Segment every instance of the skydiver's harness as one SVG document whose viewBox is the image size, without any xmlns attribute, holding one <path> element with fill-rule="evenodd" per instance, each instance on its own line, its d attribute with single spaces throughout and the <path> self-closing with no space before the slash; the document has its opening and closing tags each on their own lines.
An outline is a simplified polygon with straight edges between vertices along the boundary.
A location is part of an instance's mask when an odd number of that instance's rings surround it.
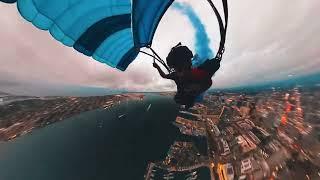
<svg viewBox="0 0 320 180">
<path fill-rule="evenodd" d="M 224 25 L 220 14 L 216 7 L 212 1 L 213 0 L 207 0 L 215 14 L 217 18 L 219 24 L 219 28 L 221 37 L 219 48 L 216 55 L 214 59 L 220 63 L 220 62 L 225 51 L 225 48 L 226 34 L 228 22 L 228 4 L 227 0 L 222 0 L 224 13 L 225 20 L 225 24 Z M 151 50 L 152 54 L 144 51 L 139 51 L 142 53 L 152 57 L 154 62 L 157 61 L 163 65 L 168 71 L 169 73 L 172 72 L 172 71 L 165 62 L 165 61 L 161 59 L 161 58 L 151 46 L 152 45 L 147 46 L 147 48 Z M 182 44 L 179 43 L 177 46 Z"/>
</svg>

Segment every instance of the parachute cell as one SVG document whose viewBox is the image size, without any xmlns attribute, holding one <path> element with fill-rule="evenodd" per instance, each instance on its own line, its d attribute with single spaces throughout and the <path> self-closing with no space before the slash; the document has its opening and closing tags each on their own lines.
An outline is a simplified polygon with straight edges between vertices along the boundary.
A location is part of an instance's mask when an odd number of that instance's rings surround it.
<svg viewBox="0 0 320 180">
<path fill-rule="evenodd" d="M 159 22 L 162 16 L 173 1 L 173 0 L 154 1 L 140 0 L 104 0 L 12 0 L 0 0 L 6 3 L 13 3 L 17 2 L 17 6 L 20 13 L 25 19 L 41 30 L 48 30 L 53 37 L 65 45 L 73 48 L 82 53 L 110 66 L 124 71 L 128 66 L 137 56 L 141 47 L 145 47 L 151 44 L 154 33 Z"/>
<path fill-rule="evenodd" d="M 146 0 L 133 0 L 133 9 L 132 7 L 133 15 L 133 31 L 135 39 L 135 44 L 139 46 L 145 47 L 146 46 L 151 45 L 154 34 L 159 22 L 166 11 L 173 2 L 175 0 L 156 0 L 152 1 Z"/>
</svg>

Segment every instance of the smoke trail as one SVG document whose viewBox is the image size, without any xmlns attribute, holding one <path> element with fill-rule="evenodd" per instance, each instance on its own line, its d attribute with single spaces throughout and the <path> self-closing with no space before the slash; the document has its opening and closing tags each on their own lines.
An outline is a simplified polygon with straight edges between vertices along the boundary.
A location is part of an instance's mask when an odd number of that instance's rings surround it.
<svg viewBox="0 0 320 180">
<path fill-rule="evenodd" d="M 203 63 L 206 59 L 214 57 L 213 56 L 213 51 L 209 48 L 210 40 L 208 34 L 205 29 L 204 25 L 199 17 L 189 4 L 185 3 L 175 2 L 174 3 L 172 7 L 188 17 L 192 25 L 196 32 L 195 33 L 195 39 L 196 39 L 195 43 L 195 47 L 196 53 L 199 56 L 194 58 L 193 65 L 197 66 Z"/>
</svg>

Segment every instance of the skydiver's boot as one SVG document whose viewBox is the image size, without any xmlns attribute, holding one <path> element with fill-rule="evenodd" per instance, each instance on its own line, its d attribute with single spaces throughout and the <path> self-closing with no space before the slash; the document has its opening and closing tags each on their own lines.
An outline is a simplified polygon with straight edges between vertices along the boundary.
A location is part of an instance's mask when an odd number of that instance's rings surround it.
<svg viewBox="0 0 320 180">
<path fill-rule="evenodd" d="M 186 109 L 186 105 L 180 105 L 179 108 L 179 110 L 185 110 Z"/>
<path fill-rule="evenodd" d="M 186 105 L 185 106 L 185 110 L 187 111 L 194 106 L 194 103 L 190 103 Z"/>
</svg>

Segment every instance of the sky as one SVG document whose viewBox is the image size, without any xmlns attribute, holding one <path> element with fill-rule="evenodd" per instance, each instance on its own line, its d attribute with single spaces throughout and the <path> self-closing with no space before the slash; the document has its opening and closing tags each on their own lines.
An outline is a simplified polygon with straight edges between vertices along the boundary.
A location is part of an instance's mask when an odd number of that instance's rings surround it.
<svg viewBox="0 0 320 180">
<path fill-rule="evenodd" d="M 226 49 L 220 69 L 213 78 L 213 88 L 225 88 L 248 85 L 269 81 L 287 79 L 313 73 L 320 72 L 320 29 L 319 12 L 320 0 L 303 1 L 299 0 L 270 0 L 266 1 L 246 0 L 239 1 L 229 1 L 229 26 L 227 34 Z M 89 87 L 115 89 L 125 89 L 131 91 L 164 91 L 175 90 L 175 85 L 172 81 L 162 79 L 152 65 L 152 59 L 144 55 L 139 55 L 135 61 L 123 72 L 96 61 L 79 53 L 72 48 L 66 47 L 52 38 L 48 32 L 39 30 L 30 23 L 26 21 L 19 15 L 15 5 L 0 4 L 0 38 L 1 42 L 0 55 L 0 91 L 10 92 L 15 94 L 44 95 L 54 95 L 58 92 L 63 94 L 70 87 Z M 159 25 L 153 41 L 153 48 L 164 58 L 172 47 L 179 42 L 190 47 L 194 52 L 196 39 L 196 32 L 187 16 L 171 7 L 166 13 Z M 199 16 L 210 38 L 210 47 L 215 53 L 218 46 L 220 37 L 216 17 L 205 0 L 179 0 L 179 2 L 188 3 Z M 214 2 L 222 14 L 221 1 L 215 0 Z"/>
</svg>

